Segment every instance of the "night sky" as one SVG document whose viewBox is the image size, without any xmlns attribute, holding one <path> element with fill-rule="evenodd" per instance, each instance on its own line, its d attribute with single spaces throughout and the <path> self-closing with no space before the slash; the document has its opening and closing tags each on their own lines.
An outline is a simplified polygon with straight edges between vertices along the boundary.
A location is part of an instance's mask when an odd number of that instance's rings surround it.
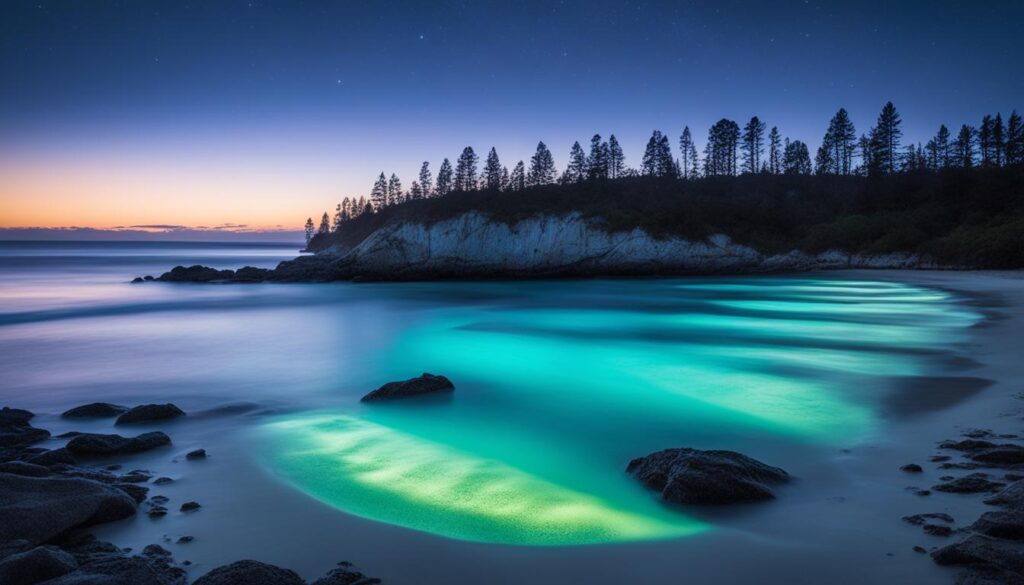
<svg viewBox="0 0 1024 585">
<path fill-rule="evenodd" d="M 702 147 L 709 125 L 723 116 L 742 122 L 756 114 L 787 137 L 802 139 L 815 148 L 836 108 L 847 107 L 859 132 L 866 132 L 887 99 L 902 112 L 906 141 L 926 141 L 939 125 L 977 124 L 983 114 L 1024 108 L 1023 38 L 1024 2 L 903 1 L 897 2 L 389 2 L 8 2 L 0 10 L 0 226 L 115 225 L 144 224 L 294 226 L 348 195 L 365 195 L 379 171 L 399 173 L 408 188 L 422 160 L 454 159 L 463 146 L 472 145 L 482 157 L 493 144 L 507 166 L 529 157 L 539 139 L 549 144 L 561 168 L 574 139 L 584 144 L 594 132 L 617 135 L 634 167 L 653 128 L 670 133 L 675 150 L 682 127 L 689 124 Z"/>
</svg>

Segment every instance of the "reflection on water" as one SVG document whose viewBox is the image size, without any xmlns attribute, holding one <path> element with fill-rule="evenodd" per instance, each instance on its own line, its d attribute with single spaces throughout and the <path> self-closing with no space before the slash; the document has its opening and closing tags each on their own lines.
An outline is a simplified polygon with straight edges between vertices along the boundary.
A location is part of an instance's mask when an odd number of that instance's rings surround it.
<svg viewBox="0 0 1024 585">
<path fill-rule="evenodd" d="M 0 369 L 6 377 L 5 403 L 54 412 L 83 401 L 175 401 L 191 412 L 241 400 L 276 406 L 289 411 L 243 430 L 262 447 L 255 455 L 273 477 L 347 513 L 459 540 L 526 545 L 586 544 L 670 538 L 705 532 L 715 525 L 663 507 L 622 472 L 630 458 L 670 446 L 736 449 L 785 468 L 814 454 L 816 449 L 870 438 L 894 417 L 914 415 L 913 401 L 893 400 L 909 379 L 943 374 L 977 316 L 946 292 L 895 283 L 825 277 L 688 278 L 659 280 L 223 286 L 207 285 L 126 284 L 131 277 L 186 263 L 270 266 L 291 255 L 295 247 L 219 249 L 165 247 L 151 253 L 92 245 L 86 252 L 38 246 L 30 251 L 0 243 Z M 450 400 L 362 405 L 357 398 L 384 382 L 426 372 L 448 375 L 458 388 Z"/>
</svg>

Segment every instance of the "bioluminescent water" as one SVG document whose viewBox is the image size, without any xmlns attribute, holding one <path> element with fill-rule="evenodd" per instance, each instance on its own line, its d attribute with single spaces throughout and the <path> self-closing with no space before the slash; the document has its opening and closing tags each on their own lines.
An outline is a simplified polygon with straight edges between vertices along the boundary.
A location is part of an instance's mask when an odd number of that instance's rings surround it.
<svg viewBox="0 0 1024 585">
<path fill-rule="evenodd" d="M 268 465 L 301 490 L 352 514 L 458 539 L 522 545 L 562 545 L 679 537 L 711 528 L 682 510 L 668 510 L 622 472 L 630 457 L 671 446 L 717 447 L 716 435 L 748 452 L 753 439 L 827 444 L 860 440 L 876 431 L 894 381 L 919 375 L 979 318 L 943 292 L 884 282 L 846 282 L 820 278 L 746 278 L 741 281 L 693 279 L 607 283 L 455 284 L 411 285 L 428 297 L 462 287 L 482 292 L 484 300 L 427 308 L 396 335 L 380 358 L 384 369 L 404 378 L 425 371 L 446 374 L 457 383 L 455 395 L 440 400 L 361 406 L 353 402 L 330 411 L 283 417 L 265 426 L 272 443 Z M 630 289 L 630 295 L 614 295 L 615 289 Z"/>
</svg>

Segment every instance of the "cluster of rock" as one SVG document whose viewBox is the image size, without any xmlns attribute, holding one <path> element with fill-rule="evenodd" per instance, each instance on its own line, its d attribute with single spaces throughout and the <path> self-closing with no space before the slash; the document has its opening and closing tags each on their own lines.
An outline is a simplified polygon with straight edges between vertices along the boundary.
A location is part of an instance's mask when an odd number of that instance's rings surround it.
<svg viewBox="0 0 1024 585">
<path fill-rule="evenodd" d="M 184 568 L 190 561 L 176 562 L 169 551 L 153 543 L 138 554 L 97 539 L 87 532 L 90 526 L 132 517 L 143 503 L 153 519 L 166 514 L 168 498 L 160 495 L 149 497 L 149 484 L 159 486 L 174 480 L 139 469 L 120 474 L 121 465 L 109 463 L 109 457 L 161 448 L 171 444 L 170 436 L 156 430 L 128 438 L 117 434 L 68 433 L 57 438 L 69 438 L 65 446 L 50 450 L 36 445 L 50 438 L 50 432 L 32 426 L 33 414 L 22 409 L 0 408 L 0 584 L 9 585 L 186 585 L 188 578 Z M 241 561 L 214 569 L 194 582 L 204 585 L 306 585 L 294 572 L 253 561 Z M 173 404 L 150 404 L 131 408 L 105 403 L 93 403 L 65 411 L 64 418 L 117 418 L 115 424 L 126 425 L 164 421 L 186 415 Z M 342 563 L 313 585 L 366 585 L 380 582 L 361 573 L 347 563 Z M 101 467 L 80 463 L 79 457 L 105 458 L 107 464 Z M 192 500 L 179 506 L 182 513 L 193 513 L 202 507 Z M 186 454 L 188 460 L 206 459 L 205 449 L 197 449 Z M 194 536 L 182 536 L 178 544 L 193 542 Z"/>
<path fill-rule="evenodd" d="M 965 527 L 954 529 L 955 519 L 944 513 L 927 513 L 904 517 L 904 521 L 920 526 L 925 533 L 942 537 L 961 536 L 960 541 L 931 550 L 931 557 L 937 564 L 962 568 L 962 573 L 958 582 L 981 585 L 996 584 L 1024 584 L 1024 446 L 1003 442 L 997 443 L 987 439 L 1017 438 L 1011 435 L 993 436 L 989 431 L 972 431 L 969 438 L 958 441 L 945 441 L 939 444 L 940 449 L 958 452 L 961 456 L 959 461 L 948 455 L 937 455 L 932 458 L 940 470 L 972 472 L 961 476 L 946 475 L 941 477 L 942 482 L 931 487 L 933 491 L 950 493 L 987 495 L 984 503 L 995 508 Z M 928 552 L 923 547 L 917 546 L 915 551 Z"/>
</svg>

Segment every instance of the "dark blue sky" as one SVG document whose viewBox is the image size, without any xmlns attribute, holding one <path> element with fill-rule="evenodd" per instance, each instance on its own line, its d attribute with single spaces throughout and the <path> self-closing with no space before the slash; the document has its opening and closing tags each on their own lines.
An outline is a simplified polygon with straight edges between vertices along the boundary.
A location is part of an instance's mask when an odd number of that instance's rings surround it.
<svg viewBox="0 0 1024 585">
<path fill-rule="evenodd" d="M 538 139 L 546 140 L 562 166 L 572 141 L 615 132 L 626 149 L 627 162 L 636 164 L 651 129 L 661 129 L 675 138 L 687 123 L 702 145 L 708 127 L 721 116 L 743 121 L 756 114 L 787 136 L 817 144 L 830 117 L 840 105 L 849 109 L 859 132 L 866 131 L 886 100 L 893 100 L 903 116 L 907 141 L 925 141 L 940 124 L 978 123 L 982 114 L 1024 107 L 1021 30 L 1024 2 L 790 2 L 263 2 L 9 2 L 0 6 L 0 159 L 22 171 L 43 166 L 78 174 L 84 166 L 116 174 L 144 168 L 170 182 L 182 181 L 181 198 L 199 189 L 195 177 L 211 177 L 217 193 L 231 192 L 230 177 L 238 177 L 238 188 L 252 191 L 252 182 L 267 186 L 258 197 L 294 198 L 296 205 L 328 206 L 343 195 L 363 194 L 379 170 L 398 172 L 408 185 L 422 159 L 436 164 L 470 144 L 481 154 L 494 144 L 507 165 L 529 157 Z M 32 189 L 30 177 L 1 186 L 0 194 Z M 222 221 L 247 220 L 243 214 Z"/>
</svg>

